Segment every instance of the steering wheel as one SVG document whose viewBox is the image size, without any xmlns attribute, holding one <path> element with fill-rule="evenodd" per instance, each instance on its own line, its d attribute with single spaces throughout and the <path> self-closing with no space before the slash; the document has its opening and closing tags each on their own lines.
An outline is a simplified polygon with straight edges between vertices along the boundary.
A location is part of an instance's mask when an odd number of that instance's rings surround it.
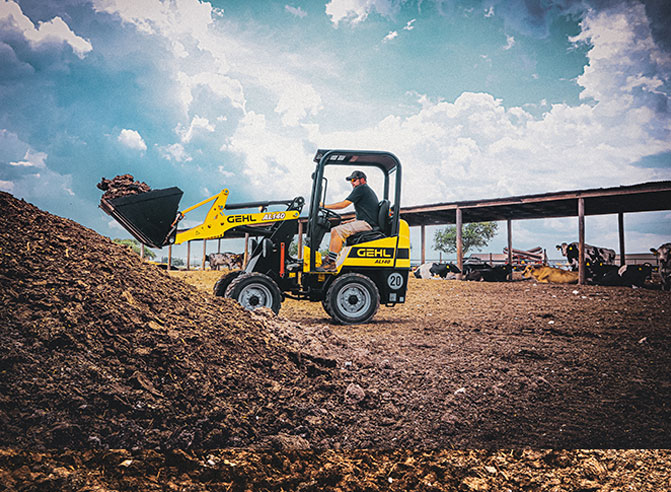
<svg viewBox="0 0 671 492">
<path fill-rule="evenodd" d="M 335 225 L 339 225 L 342 221 L 342 216 L 339 214 L 329 209 L 320 206 L 318 213 L 319 217 L 324 223 L 328 223 L 332 226 Z M 335 224 L 330 224 L 332 219 L 335 220 Z"/>
</svg>

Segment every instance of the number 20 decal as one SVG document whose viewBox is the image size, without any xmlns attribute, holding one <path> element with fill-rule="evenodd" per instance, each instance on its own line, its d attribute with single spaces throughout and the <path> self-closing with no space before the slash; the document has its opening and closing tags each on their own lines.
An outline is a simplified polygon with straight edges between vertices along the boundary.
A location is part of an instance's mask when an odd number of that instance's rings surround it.
<svg viewBox="0 0 671 492">
<path fill-rule="evenodd" d="M 403 277 L 400 273 L 394 272 L 388 276 L 387 282 L 389 287 L 394 290 L 396 290 L 402 287 L 404 283 L 404 281 Z"/>
</svg>

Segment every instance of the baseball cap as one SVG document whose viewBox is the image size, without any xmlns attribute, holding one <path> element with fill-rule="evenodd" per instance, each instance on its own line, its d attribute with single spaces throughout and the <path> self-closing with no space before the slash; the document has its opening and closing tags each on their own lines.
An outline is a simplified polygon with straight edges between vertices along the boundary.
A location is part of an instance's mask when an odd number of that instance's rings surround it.
<svg viewBox="0 0 671 492">
<path fill-rule="evenodd" d="M 345 178 L 347 181 L 351 181 L 357 179 L 367 179 L 365 174 L 362 171 L 356 170 L 351 173 L 351 175 Z"/>
</svg>

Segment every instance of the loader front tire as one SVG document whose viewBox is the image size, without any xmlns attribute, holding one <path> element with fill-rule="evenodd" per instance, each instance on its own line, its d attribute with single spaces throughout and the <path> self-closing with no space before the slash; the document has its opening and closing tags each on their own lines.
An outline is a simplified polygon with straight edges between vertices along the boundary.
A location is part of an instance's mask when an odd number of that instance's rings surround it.
<svg viewBox="0 0 671 492">
<path fill-rule="evenodd" d="M 225 292 L 225 296 L 237 300 L 246 310 L 252 310 L 263 307 L 271 308 L 273 312 L 277 314 L 281 308 L 282 295 L 280 290 L 276 283 L 268 276 L 261 273 L 244 273 L 231 281 Z"/>
<path fill-rule="evenodd" d="M 369 277 L 354 273 L 347 273 L 335 279 L 327 291 L 324 301 L 324 307 L 326 311 L 338 323 L 347 325 L 365 323 L 372 319 L 379 307 L 379 292 L 375 284 Z"/>
<path fill-rule="evenodd" d="M 214 295 L 223 297 L 226 295 L 226 291 L 231 282 L 245 272 L 242 270 L 234 270 L 225 274 L 215 283 L 214 288 Z"/>
</svg>

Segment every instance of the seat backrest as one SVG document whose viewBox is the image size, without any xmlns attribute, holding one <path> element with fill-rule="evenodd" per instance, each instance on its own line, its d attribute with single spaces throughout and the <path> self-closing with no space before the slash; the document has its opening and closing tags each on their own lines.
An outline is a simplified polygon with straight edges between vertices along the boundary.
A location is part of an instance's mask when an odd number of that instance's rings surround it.
<svg viewBox="0 0 671 492">
<path fill-rule="evenodd" d="M 389 213 L 390 207 L 390 201 L 386 199 L 383 200 L 378 203 L 378 224 L 382 233 L 386 236 L 389 236 L 391 233 L 391 218 Z"/>
</svg>

